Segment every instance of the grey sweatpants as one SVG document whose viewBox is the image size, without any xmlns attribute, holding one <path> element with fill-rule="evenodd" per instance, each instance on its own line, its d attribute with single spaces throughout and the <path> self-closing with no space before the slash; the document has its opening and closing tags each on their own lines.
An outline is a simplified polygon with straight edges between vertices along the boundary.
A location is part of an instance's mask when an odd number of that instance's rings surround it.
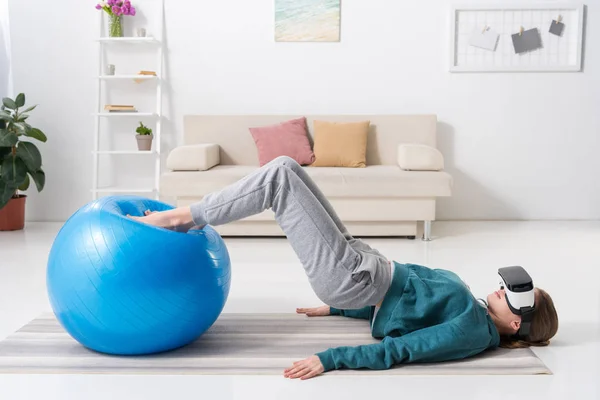
<svg viewBox="0 0 600 400">
<path fill-rule="evenodd" d="M 194 223 L 201 226 L 208 224 L 216 226 L 235 221 L 271 209 L 275 214 L 275 218 L 302 263 L 315 294 L 325 303 L 336 308 L 355 309 L 375 305 L 382 300 L 391 283 L 391 269 L 387 259 L 380 253 L 349 234 L 329 202 L 301 166 L 294 160 L 288 157 L 280 157 L 235 183 L 219 191 L 206 195 L 201 201 L 190 205 Z"/>
</svg>

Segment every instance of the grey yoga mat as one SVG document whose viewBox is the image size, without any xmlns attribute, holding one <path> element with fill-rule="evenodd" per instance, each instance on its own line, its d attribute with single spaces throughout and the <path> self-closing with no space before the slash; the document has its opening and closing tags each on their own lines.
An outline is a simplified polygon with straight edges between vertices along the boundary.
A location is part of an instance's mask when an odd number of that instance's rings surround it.
<svg viewBox="0 0 600 400">
<path fill-rule="evenodd" d="M 313 318 L 292 314 L 222 314 L 213 327 L 194 343 L 174 351 L 148 356 L 131 356 L 125 357 L 104 355 L 88 350 L 72 339 L 63 329 L 52 314 L 44 314 L 4 340 L 0 342 L 0 373 L 26 374 L 31 373 L 72 374 L 122 374 L 269 375 L 279 375 L 294 362 L 331 347 L 378 343 L 370 336 L 368 322 L 340 317 L 321 317 Z M 551 370 L 529 349 L 498 349 L 485 352 L 475 357 L 453 362 L 401 365 L 388 370 L 352 370 L 332 371 L 326 375 L 357 374 L 374 376 L 389 375 L 493 375 L 508 374 L 517 375 L 550 374 Z"/>
</svg>

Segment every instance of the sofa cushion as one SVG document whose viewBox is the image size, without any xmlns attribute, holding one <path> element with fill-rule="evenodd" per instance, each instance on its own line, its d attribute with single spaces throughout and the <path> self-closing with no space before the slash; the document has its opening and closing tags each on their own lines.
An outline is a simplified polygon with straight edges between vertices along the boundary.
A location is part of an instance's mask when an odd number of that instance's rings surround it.
<svg viewBox="0 0 600 400">
<path fill-rule="evenodd" d="M 327 197 L 335 198 L 354 197 L 435 197 L 451 195 L 452 179 L 450 175 L 442 171 L 405 171 L 396 166 L 384 166 L 379 165 L 360 168 L 324 167 L 320 168 L 304 167 L 308 173 Z M 161 194 L 168 196 L 187 197 L 200 197 L 220 189 L 237 181 L 257 169 L 257 166 L 227 166 L 219 165 L 207 171 L 185 171 L 169 172 L 162 175 L 161 182 Z"/>
<path fill-rule="evenodd" d="M 442 153 L 436 148 L 430 146 L 415 144 L 400 144 L 398 151 L 398 163 L 401 168 L 405 170 L 420 171 L 439 171 L 444 169 L 444 159 Z"/>
<path fill-rule="evenodd" d="M 308 165 L 313 163 L 315 159 L 308 137 L 308 132 L 306 122 L 306 118 L 299 118 L 274 125 L 249 128 L 251 134 L 257 147 L 260 167 L 264 165 L 276 158 L 280 156 L 288 156 L 292 158 L 301 165 Z"/>
<path fill-rule="evenodd" d="M 205 171 L 220 163 L 220 149 L 218 145 L 214 144 L 197 144 L 195 145 L 185 145 L 177 147 L 170 152 L 166 163 L 167 169 L 174 171 Z"/>
<path fill-rule="evenodd" d="M 368 121 L 351 123 L 340 123 L 314 120 L 314 151 L 316 159 L 312 166 L 315 167 L 349 167 L 362 168 L 366 166 L 367 141 L 370 122 Z"/>
</svg>

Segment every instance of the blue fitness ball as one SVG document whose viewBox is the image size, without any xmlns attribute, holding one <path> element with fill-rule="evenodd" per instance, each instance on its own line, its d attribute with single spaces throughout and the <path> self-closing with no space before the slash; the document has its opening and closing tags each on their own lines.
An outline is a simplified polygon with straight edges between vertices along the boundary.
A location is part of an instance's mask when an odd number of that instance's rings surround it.
<svg viewBox="0 0 600 400">
<path fill-rule="evenodd" d="M 70 335 L 85 347 L 104 353 L 123 355 L 149 354 L 171 350 L 186 345 L 198 338 L 217 320 L 226 302 L 230 287 L 230 258 L 223 240 L 211 226 L 183 233 L 152 226 L 131 219 L 126 215 L 141 216 L 145 210 L 162 211 L 174 208 L 168 204 L 136 196 L 109 196 L 87 204 L 70 217 L 59 232 L 54 242 L 49 256 L 47 274 L 47 287 L 51 306 L 59 322 Z"/>
</svg>

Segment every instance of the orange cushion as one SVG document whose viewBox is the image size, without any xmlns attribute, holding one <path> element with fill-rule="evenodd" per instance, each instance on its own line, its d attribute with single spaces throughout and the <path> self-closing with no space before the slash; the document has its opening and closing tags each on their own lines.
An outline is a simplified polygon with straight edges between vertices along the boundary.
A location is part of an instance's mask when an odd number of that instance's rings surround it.
<svg viewBox="0 0 600 400">
<path fill-rule="evenodd" d="M 366 121 L 353 123 L 339 123 L 314 120 L 314 152 L 316 160 L 311 166 L 316 167 L 355 167 L 362 168 L 366 167 L 366 161 L 367 139 L 370 125 L 370 121 Z"/>
</svg>

